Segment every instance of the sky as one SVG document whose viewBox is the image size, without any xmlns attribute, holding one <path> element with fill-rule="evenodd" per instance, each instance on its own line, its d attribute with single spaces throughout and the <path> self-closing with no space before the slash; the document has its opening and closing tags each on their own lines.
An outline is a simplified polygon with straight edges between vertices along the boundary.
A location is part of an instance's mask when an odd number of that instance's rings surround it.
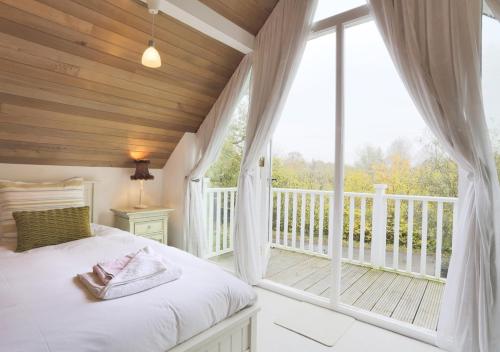
<svg viewBox="0 0 500 352">
<path fill-rule="evenodd" d="M 409 96 L 393 65 L 374 22 L 370 22 L 347 28 L 345 34 L 345 158 L 346 164 L 352 164 L 356 161 L 360 151 L 366 144 L 386 150 L 393 141 L 401 138 L 415 145 L 422 137 L 430 134 Z M 308 160 L 314 159 L 333 162 L 334 156 L 335 86 L 335 32 L 309 41 L 278 126 L 273 138 L 273 153 L 281 155 L 298 151 Z M 500 98 L 499 94 L 500 70 L 500 23 L 486 17 L 483 24 L 483 78 L 485 107 L 490 127 L 500 129 Z M 344 0 L 340 1 L 320 0 L 315 20 L 321 19 L 357 6 L 364 5 L 365 0 Z M 419 149 L 415 148 L 414 153 L 418 155 Z"/>
</svg>

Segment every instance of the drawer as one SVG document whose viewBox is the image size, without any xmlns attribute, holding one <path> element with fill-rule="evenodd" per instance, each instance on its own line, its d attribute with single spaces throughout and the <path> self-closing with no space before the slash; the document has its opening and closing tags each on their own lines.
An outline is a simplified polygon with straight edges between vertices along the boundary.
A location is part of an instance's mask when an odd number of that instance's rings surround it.
<svg viewBox="0 0 500 352">
<path fill-rule="evenodd" d="M 157 221 L 152 220 L 154 221 L 140 222 L 135 223 L 134 228 L 134 233 L 138 235 L 142 235 L 156 233 L 163 233 L 163 220 L 155 220 Z"/>
<path fill-rule="evenodd" d="M 163 237 L 163 233 L 155 233 L 151 234 L 143 235 L 142 237 L 148 238 L 152 240 L 159 241 L 157 242 L 163 243 L 164 239 Z"/>
<path fill-rule="evenodd" d="M 149 235 L 146 237 L 152 240 L 159 241 L 157 242 L 163 243 L 163 234 L 161 233 L 154 233 L 156 234 Z"/>
</svg>

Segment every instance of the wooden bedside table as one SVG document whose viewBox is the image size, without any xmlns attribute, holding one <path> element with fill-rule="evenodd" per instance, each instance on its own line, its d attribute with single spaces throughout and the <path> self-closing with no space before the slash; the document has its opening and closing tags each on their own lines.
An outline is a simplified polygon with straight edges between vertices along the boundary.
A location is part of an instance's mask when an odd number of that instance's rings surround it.
<svg viewBox="0 0 500 352">
<path fill-rule="evenodd" d="M 168 244 L 168 218 L 170 213 L 173 209 L 154 207 L 143 209 L 128 208 L 124 209 L 110 209 L 115 215 L 115 227 L 128 232 L 151 239 L 158 241 L 164 244 Z"/>
</svg>

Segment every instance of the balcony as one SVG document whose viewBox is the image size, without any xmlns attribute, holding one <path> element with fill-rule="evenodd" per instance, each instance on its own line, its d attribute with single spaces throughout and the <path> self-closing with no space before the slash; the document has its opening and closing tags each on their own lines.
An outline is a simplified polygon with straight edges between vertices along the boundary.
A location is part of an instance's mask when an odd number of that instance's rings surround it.
<svg viewBox="0 0 500 352">
<path fill-rule="evenodd" d="M 344 193 L 344 231 L 342 251 L 341 294 L 340 298 L 342 302 L 404 322 L 432 330 L 436 330 L 440 304 L 446 278 L 456 220 L 456 198 L 386 194 L 387 185 L 375 185 L 375 193 Z M 332 252 L 333 204 L 334 192 L 328 191 L 272 188 L 271 217 L 268 240 L 271 248 L 271 255 L 265 278 L 283 285 L 324 297 L 330 297 L 330 260 Z M 233 220 L 235 208 L 236 188 L 206 188 L 207 230 L 210 246 L 207 257 L 223 266 L 232 267 L 232 237 L 234 230 Z"/>
</svg>

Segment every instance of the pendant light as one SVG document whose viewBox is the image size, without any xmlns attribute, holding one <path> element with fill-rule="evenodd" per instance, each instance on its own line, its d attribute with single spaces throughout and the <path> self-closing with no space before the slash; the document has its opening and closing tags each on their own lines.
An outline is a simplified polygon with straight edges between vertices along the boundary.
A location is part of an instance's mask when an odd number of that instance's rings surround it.
<svg viewBox="0 0 500 352">
<path fill-rule="evenodd" d="M 150 6 L 149 11 L 153 15 L 152 24 L 152 38 L 148 42 L 148 48 L 146 48 L 142 56 L 141 62 L 144 66 L 152 68 L 157 68 L 161 66 L 161 58 L 159 53 L 155 47 L 154 36 L 154 22 L 155 16 L 158 12 L 158 8 L 151 8 Z"/>
</svg>

